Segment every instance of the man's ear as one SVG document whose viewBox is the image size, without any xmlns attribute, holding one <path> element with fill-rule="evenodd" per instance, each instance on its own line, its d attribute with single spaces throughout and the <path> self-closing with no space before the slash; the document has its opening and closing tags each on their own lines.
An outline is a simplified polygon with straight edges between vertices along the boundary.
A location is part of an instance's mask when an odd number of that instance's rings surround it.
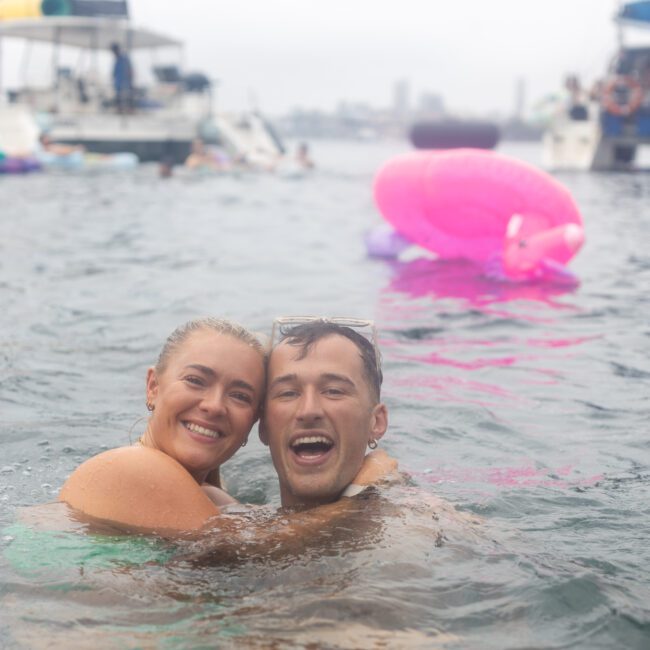
<svg viewBox="0 0 650 650">
<path fill-rule="evenodd" d="M 388 413 L 386 405 L 382 403 L 378 403 L 373 409 L 371 418 L 370 435 L 370 439 L 378 440 L 383 436 L 387 429 L 388 425 Z"/>
<path fill-rule="evenodd" d="M 157 396 L 158 390 L 158 382 L 156 372 L 154 367 L 150 367 L 147 371 L 146 382 L 146 398 L 147 404 L 155 405 L 155 401 Z"/>
<path fill-rule="evenodd" d="M 265 420 L 264 413 L 263 409 L 260 409 L 260 415 L 258 427 L 258 434 L 261 441 L 264 445 L 268 446 L 269 442 L 269 438 L 268 431 Z"/>
</svg>

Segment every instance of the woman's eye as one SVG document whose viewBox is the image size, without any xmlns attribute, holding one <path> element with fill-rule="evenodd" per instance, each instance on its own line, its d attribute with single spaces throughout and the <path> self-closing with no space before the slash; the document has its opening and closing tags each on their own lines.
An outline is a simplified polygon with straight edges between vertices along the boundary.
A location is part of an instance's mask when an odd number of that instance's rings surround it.
<svg viewBox="0 0 650 650">
<path fill-rule="evenodd" d="M 237 392 L 239 393 L 232 393 L 232 397 L 238 401 L 242 402 L 246 404 L 251 404 L 253 400 L 251 396 L 252 395 L 250 395 L 246 393 L 241 393 Z"/>
<path fill-rule="evenodd" d="M 205 384 L 204 380 L 200 377 L 196 376 L 189 375 L 191 376 L 186 376 L 184 379 L 186 382 L 196 386 L 204 386 Z"/>
</svg>

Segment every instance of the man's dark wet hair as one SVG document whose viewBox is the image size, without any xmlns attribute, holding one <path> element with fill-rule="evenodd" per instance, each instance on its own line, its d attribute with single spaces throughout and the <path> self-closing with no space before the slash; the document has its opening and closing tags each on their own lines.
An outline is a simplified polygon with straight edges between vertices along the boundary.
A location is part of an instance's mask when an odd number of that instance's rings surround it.
<svg viewBox="0 0 650 650">
<path fill-rule="evenodd" d="M 284 325 L 279 328 L 280 335 L 278 343 L 284 343 L 301 348 L 298 359 L 304 359 L 315 343 L 329 336 L 337 335 L 348 339 L 358 348 L 363 364 L 364 374 L 374 399 L 379 403 L 383 374 L 381 368 L 381 358 L 375 345 L 353 328 L 324 320 L 316 320 L 311 322 L 294 325 Z"/>
</svg>

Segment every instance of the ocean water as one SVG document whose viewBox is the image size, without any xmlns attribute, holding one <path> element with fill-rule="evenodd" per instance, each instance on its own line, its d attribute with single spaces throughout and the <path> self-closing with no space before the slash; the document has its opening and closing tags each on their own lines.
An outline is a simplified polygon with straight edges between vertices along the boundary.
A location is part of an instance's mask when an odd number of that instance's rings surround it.
<svg viewBox="0 0 650 650">
<path fill-rule="evenodd" d="M 585 219 L 587 244 L 570 266 L 582 279 L 579 288 L 501 284 L 481 279 L 468 265 L 430 261 L 391 263 L 366 258 L 363 232 L 380 222 L 371 194 L 372 176 L 384 160 L 409 148 L 405 143 L 314 142 L 315 172 L 306 176 L 256 175 L 158 178 L 156 166 L 143 166 L 134 173 L 58 174 L 0 178 L 0 648 L 209 648 L 649 648 L 650 636 L 650 174 L 558 174 L 571 191 Z M 53 501 L 66 476 L 87 457 L 135 438 L 143 428 L 145 374 L 166 335 L 181 321 L 208 314 L 234 318 L 267 335 L 277 315 L 322 314 L 375 318 L 380 333 L 391 427 L 381 443 L 410 475 L 414 488 L 395 488 L 361 502 L 352 520 L 301 548 L 237 558 L 195 554 L 174 562 L 156 541 L 31 532 L 15 523 L 20 508 Z M 254 440 L 223 468 L 231 490 L 243 501 L 278 506 L 279 492 L 266 448 Z M 456 527 L 427 502 L 429 494 L 443 498 L 480 523 Z M 539 163 L 539 145 L 503 145 L 501 152 Z"/>
</svg>

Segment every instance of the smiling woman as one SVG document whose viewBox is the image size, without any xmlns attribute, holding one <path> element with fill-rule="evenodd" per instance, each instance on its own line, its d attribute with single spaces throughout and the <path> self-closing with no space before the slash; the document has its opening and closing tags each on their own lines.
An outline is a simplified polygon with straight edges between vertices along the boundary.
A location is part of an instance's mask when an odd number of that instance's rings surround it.
<svg viewBox="0 0 650 650">
<path fill-rule="evenodd" d="M 145 432 L 140 441 L 142 445 L 161 450 L 181 463 L 199 484 L 205 483 L 209 473 L 234 454 L 239 447 L 245 445 L 249 433 L 257 418 L 264 382 L 263 351 L 260 343 L 247 331 L 224 321 L 210 321 L 211 327 L 202 326 L 206 321 L 185 325 L 172 335 L 165 346 L 155 367 L 149 369 L 147 376 L 147 405 L 152 414 Z"/>
<path fill-rule="evenodd" d="M 235 501 L 219 488 L 218 468 L 245 444 L 250 431 L 257 419 L 264 388 L 264 352 L 259 341 L 244 328 L 228 321 L 208 318 L 189 322 L 173 332 L 164 345 L 156 365 L 148 370 L 146 388 L 147 407 L 151 413 L 146 430 L 136 446 L 114 449 L 95 456 L 76 469 L 63 486 L 59 498 L 85 514 L 135 527 L 188 530 L 201 527 L 210 517 L 219 513 L 218 507 Z"/>
</svg>

